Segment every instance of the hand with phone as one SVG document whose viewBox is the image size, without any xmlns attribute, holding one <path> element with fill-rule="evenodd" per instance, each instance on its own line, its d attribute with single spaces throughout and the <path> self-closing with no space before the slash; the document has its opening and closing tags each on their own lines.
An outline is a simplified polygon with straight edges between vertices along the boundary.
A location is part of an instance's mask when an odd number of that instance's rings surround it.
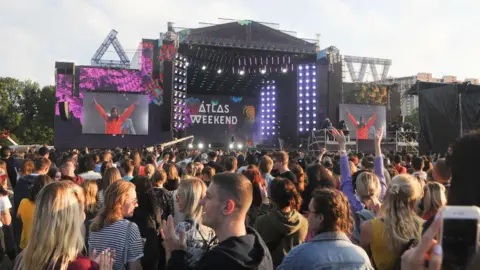
<svg viewBox="0 0 480 270">
<path fill-rule="evenodd" d="M 401 258 L 401 270 L 418 270 L 423 269 L 428 270 L 440 270 L 442 265 L 442 248 L 435 238 L 437 236 L 441 229 L 442 220 L 441 215 L 437 215 L 436 219 L 431 225 L 428 230 L 424 233 L 419 243 L 416 247 L 410 249 L 405 252 L 404 253 Z M 425 262 L 429 258 L 428 268 Z"/>
</svg>

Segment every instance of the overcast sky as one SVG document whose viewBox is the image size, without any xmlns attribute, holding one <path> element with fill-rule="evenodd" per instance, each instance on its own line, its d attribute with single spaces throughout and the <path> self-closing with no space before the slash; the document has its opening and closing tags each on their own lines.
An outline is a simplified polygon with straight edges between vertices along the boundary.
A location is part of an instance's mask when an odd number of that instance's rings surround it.
<svg viewBox="0 0 480 270">
<path fill-rule="evenodd" d="M 158 38 L 160 32 L 166 31 L 168 21 L 176 22 L 176 26 L 197 27 L 199 22 L 218 22 L 217 18 L 221 17 L 279 23 L 282 29 L 298 32 L 298 37 L 315 38 L 316 33 L 321 33 L 321 47 L 334 45 L 345 55 L 365 56 L 392 59 L 393 63 L 389 74 L 393 76 L 407 76 L 422 72 L 431 72 L 435 76 L 456 75 L 461 79 L 468 77 L 480 78 L 480 37 L 478 28 L 480 24 L 480 0 L 345 0 L 341 1 L 331 0 L 177 0 L 166 1 L 135 0 L 0 0 L 0 75 L 35 80 L 43 85 L 54 83 L 54 61 L 73 61 L 78 65 L 89 65 L 91 58 L 112 27 L 119 31 L 118 38 L 130 57 L 142 38 Z"/>
</svg>

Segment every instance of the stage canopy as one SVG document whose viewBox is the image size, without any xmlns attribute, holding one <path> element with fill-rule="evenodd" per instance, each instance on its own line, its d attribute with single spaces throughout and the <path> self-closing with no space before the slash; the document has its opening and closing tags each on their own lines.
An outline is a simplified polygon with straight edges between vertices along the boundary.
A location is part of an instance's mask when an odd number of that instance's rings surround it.
<svg viewBox="0 0 480 270">
<path fill-rule="evenodd" d="M 296 66 L 303 62 L 315 62 L 316 52 L 316 44 L 293 36 L 258 22 L 245 20 L 193 29 L 188 29 L 178 32 L 180 43 L 179 52 L 189 60 L 188 75 L 188 92 L 196 94 L 218 94 L 244 96 L 253 95 L 259 91 L 263 80 L 267 77 L 276 76 L 296 71 Z"/>
</svg>

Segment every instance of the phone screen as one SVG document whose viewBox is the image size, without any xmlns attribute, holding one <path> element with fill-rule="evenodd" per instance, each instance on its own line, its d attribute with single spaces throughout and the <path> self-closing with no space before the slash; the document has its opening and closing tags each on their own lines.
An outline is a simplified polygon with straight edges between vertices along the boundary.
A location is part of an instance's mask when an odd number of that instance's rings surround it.
<svg viewBox="0 0 480 270">
<path fill-rule="evenodd" d="M 476 253 L 477 245 L 477 233 L 478 225 L 476 219 L 443 219 L 443 226 L 442 245 L 443 253 L 443 265 L 446 267 L 460 268 L 462 269 L 467 266 L 472 256 Z"/>
</svg>

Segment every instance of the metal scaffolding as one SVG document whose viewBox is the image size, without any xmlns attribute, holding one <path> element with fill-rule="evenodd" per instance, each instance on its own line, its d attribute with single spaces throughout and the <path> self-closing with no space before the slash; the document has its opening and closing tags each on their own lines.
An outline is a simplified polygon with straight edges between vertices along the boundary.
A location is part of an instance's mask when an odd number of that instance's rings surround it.
<svg viewBox="0 0 480 270">
<path fill-rule="evenodd" d="M 123 48 L 117 38 L 118 31 L 112 29 L 108 35 L 100 46 L 97 50 L 91 60 L 91 66 L 113 67 L 126 68 L 130 68 L 130 61 L 127 56 Z M 121 60 L 102 60 L 102 58 L 105 53 L 110 45 L 114 45 L 113 46 L 116 52 L 120 59 Z"/>
<path fill-rule="evenodd" d="M 350 56 L 344 56 L 343 59 L 346 65 L 348 71 L 350 75 L 352 82 L 356 83 L 359 82 L 364 82 L 365 78 L 365 74 L 369 65 L 371 70 L 374 81 L 381 81 L 386 79 L 388 75 L 389 70 L 392 63 L 392 61 L 388 59 L 383 59 L 366 57 Z M 358 74 L 355 70 L 353 64 L 357 63 L 361 64 Z M 377 65 L 384 67 L 380 76 L 377 70 Z"/>
</svg>

